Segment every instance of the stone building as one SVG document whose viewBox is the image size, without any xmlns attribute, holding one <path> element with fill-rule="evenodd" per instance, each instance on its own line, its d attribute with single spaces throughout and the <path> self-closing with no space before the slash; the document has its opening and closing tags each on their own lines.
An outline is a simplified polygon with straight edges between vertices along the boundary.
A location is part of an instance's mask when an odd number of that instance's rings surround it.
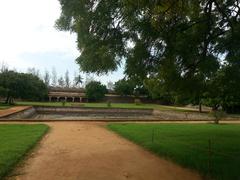
<svg viewBox="0 0 240 180">
<path fill-rule="evenodd" d="M 48 97 L 50 102 L 57 102 L 61 101 L 72 102 L 87 102 L 89 101 L 85 94 L 85 90 L 82 88 L 50 88 L 49 90 Z M 105 102 L 109 102 L 108 101 L 115 103 L 134 103 L 135 96 L 121 96 L 117 94 L 113 91 L 109 90 L 109 91 L 106 95 L 105 93 L 105 98 L 101 101 Z M 137 98 L 143 102 L 149 102 L 149 100 L 144 96 L 140 97 Z"/>
<path fill-rule="evenodd" d="M 60 101 L 77 102 L 88 102 L 88 100 L 86 96 L 85 95 L 84 89 L 70 88 L 50 88 L 49 91 L 48 96 L 50 103 L 51 101 L 56 102 Z"/>
</svg>

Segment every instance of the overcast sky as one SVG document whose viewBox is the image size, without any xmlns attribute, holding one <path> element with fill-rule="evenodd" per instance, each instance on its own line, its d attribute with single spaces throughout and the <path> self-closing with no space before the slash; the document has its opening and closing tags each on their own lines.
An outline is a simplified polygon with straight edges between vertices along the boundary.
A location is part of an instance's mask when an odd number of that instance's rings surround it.
<svg viewBox="0 0 240 180">
<path fill-rule="evenodd" d="M 79 53 L 76 47 L 76 35 L 68 32 L 59 32 L 54 28 L 54 24 L 60 13 L 60 6 L 58 0 L 2 0 L 0 3 L 0 21 L 1 25 L 0 30 L 0 62 L 3 62 L 11 68 L 15 68 L 19 71 L 25 72 L 27 68 L 35 67 L 36 68 L 43 72 L 47 70 L 51 72 L 53 67 L 55 67 L 59 76 L 63 75 L 67 69 L 72 77 L 74 73 L 79 71 L 78 65 L 75 62 L 76 57 L 78 57 Z M 113 82 L 124 77 L 121 67 L 119 71 L 109 75 L 100 77 L 94 76 L 96 79 L 101 81 L 106 84 L 109 80 Z"/>
</svg>

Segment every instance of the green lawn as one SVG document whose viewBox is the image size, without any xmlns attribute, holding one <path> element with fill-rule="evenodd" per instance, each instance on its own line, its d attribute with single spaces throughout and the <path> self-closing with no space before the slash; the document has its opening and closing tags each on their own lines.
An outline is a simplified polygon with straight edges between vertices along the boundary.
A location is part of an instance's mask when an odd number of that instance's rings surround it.
<svg viewBox="0 0 240 180">
<path fill-rule="evenodd" d="M 182 112 L 198 112 L 198 110 L 192 109 L 185 109 L 182 107 L 168 106 L 153 104 L 141 104 L 137 105 L 134 103 L 111 103 L 111 108 L 120 108 L 135 109 L 133 108 L 142 109 L 151 109 L 166 110 L 170 110 Z M 66 105 L 64 106 L 76 106 L 87 107 L 104 108 L 108 108 L 107 103 L 74 103 L 68 102 L 64 104 Z M 15 104 L 19 105 L 44 106 L 62 106 L 64 105 L 60 102 L 18 102 Z"/>
<path fill-rule="evenodd" d="M 11 105 L 7 105 L 3 103 L 0 103 L 0 110 L 9 109 L 7 108 L 13 107 Z"/>
<path fill-rule="evenodd" d="M 19 162 L 30 149 L 34 147 L 34 146 L 48 130 L 48 126 L 46 125 L 9 125 L 1 124 L 0 127 L 0 179 L 7 175 L 10 171 L 14 169 L 15 165 Z"/>
<path fill-rule="evenodd" d="M 203 176 L 208 177 L 210 176 L 216 179 L 240 179 L 240 175 L 239 171 L 240 165 L 240 125 L 225 125 L 203 124 L 130 124 L 109 124 L 108 128 L 116 132 L 126 138 L 161 156 L 172 160 L 177 163 L 186 167 L 194 169 L 200 172 Z M 210 141 L 212 153 L 209 153 L 209 139 Z"/>
</svg>

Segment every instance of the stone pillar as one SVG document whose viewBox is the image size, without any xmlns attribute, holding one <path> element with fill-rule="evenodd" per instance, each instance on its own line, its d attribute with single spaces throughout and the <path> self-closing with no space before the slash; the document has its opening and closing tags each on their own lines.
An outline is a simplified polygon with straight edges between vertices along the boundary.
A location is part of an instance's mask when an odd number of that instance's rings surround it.
<svg viewBox="0 0 240 180">
<path fill-rule="evenodd" d="M 57 102 L 59 102 L 60 97 L 57 97 Z"/>
<path fill-rule="evenodd" d="M 49 102 L 51 102 L 52 101 L 52 97 L 50 95 L 49 97 Z"/>
<path fill-rule="evenodd" d="M 76 101 L 75 100 L 75 97 L 72 97 L 72 102 Z"/>
<path fill-rule="evenodd" d="M 82 97 L 80 97 L 80 102 L 82 102 Z"/>
<path fill-rule="evenodd" d="M 67 102 L 67 97 L 65 97 L 65 102 Z"/>
</svg>

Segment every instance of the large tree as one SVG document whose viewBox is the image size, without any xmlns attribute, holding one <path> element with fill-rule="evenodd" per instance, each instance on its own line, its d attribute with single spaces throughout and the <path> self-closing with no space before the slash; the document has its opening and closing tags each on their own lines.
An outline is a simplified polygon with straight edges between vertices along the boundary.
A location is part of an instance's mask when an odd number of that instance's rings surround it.
<svg viewBox="0 0 240 180">
<path fill-rule="evenodd" d="M 132 95 L 134 94 L 134 90 L 136 86 L 132 81 L 124 79 L 120 79 L 122 80 L 117 81 L 114 86 L 114 91 L 120 95 L 123 96 Z"/>
<path fill-rule="evenodd" d="M 65 77 L 64 75 L 65 81 L 65 85 L 68 89 L 69 88 L 71 83 L 70 80 L 69 76 L 69 72 L 68 69 L 65 73 Z"/>
<path fill-rule="evenodd" d="M 151 80 L 156 80 L 156 84 L 161 84 L 161 90 L 163 88 L 171 94 L 184 95 L 194 103 L 201 104 L 201 100 L 208 89 L 208 80 L 215 78 L 220 70 L 232 65 L 232 62 L 239 63 L 240 59 L 240 50 L 239 46 L 240 42 L 240 2 L 237 0 L 156 0 L 149 1 L 145 0 L 94 0 L 90 1 L 82 0 L 59 0 L 62 8 L 61 16 L 56 23 L 57 27 L 61 30 L 69 30 L 77 33 L 78 39 L 78 47 L 81 53 L 77 61 L 83 71 L 89 72 L 104 73 L 111 71 L 116 70 L 121 63 L 121 60 L 126 59 L 126 67 L 125 71 L 128 76 L 141 82 Z M 238 87 L 233 86 L 235 93 Z"/>
<path fill-rule="evenodd" d="M 98 101 L 102 100 L 105 96 L 106 92 L 107 94 L 107 89 L 105 85 L 103 85 L 99 82 L 95 81 L 92 81 L 88 83 L 85 88 L 85 92 L 87 97 L 90 101 Z"/>
<path fill-rule="evenodd" d="M 0 75 L 0 96 L 5 97 L 6 99 L 6 103 L 10 104 L 13 103 L 13 99 L 15 98 L 19 98 L 27 100 L 43 100 L 47 95 L 47 87 L 41 79 L 35 75 L 31 74 L 20 73 L 13 71 L 12 71 L 6 70 L 8 71 L 1 72 Z"/>
<path fill-rule="evenodd" d="M 48 70 L 45 70 L 43 77 L 43 80 L 46 86 L 49 87 L 50 85 L 50 80 L 51 78 Z"/>
<path fill-rule="evenodd" d="M 81 87 L 79 86 L 83 83 L 83 79 L 81 74 L 79 73 L 78 75 L 75 71 L 74 76 L 73 83 L 74 81 L 73 86 L 76 87 Z"/>
</svg>

